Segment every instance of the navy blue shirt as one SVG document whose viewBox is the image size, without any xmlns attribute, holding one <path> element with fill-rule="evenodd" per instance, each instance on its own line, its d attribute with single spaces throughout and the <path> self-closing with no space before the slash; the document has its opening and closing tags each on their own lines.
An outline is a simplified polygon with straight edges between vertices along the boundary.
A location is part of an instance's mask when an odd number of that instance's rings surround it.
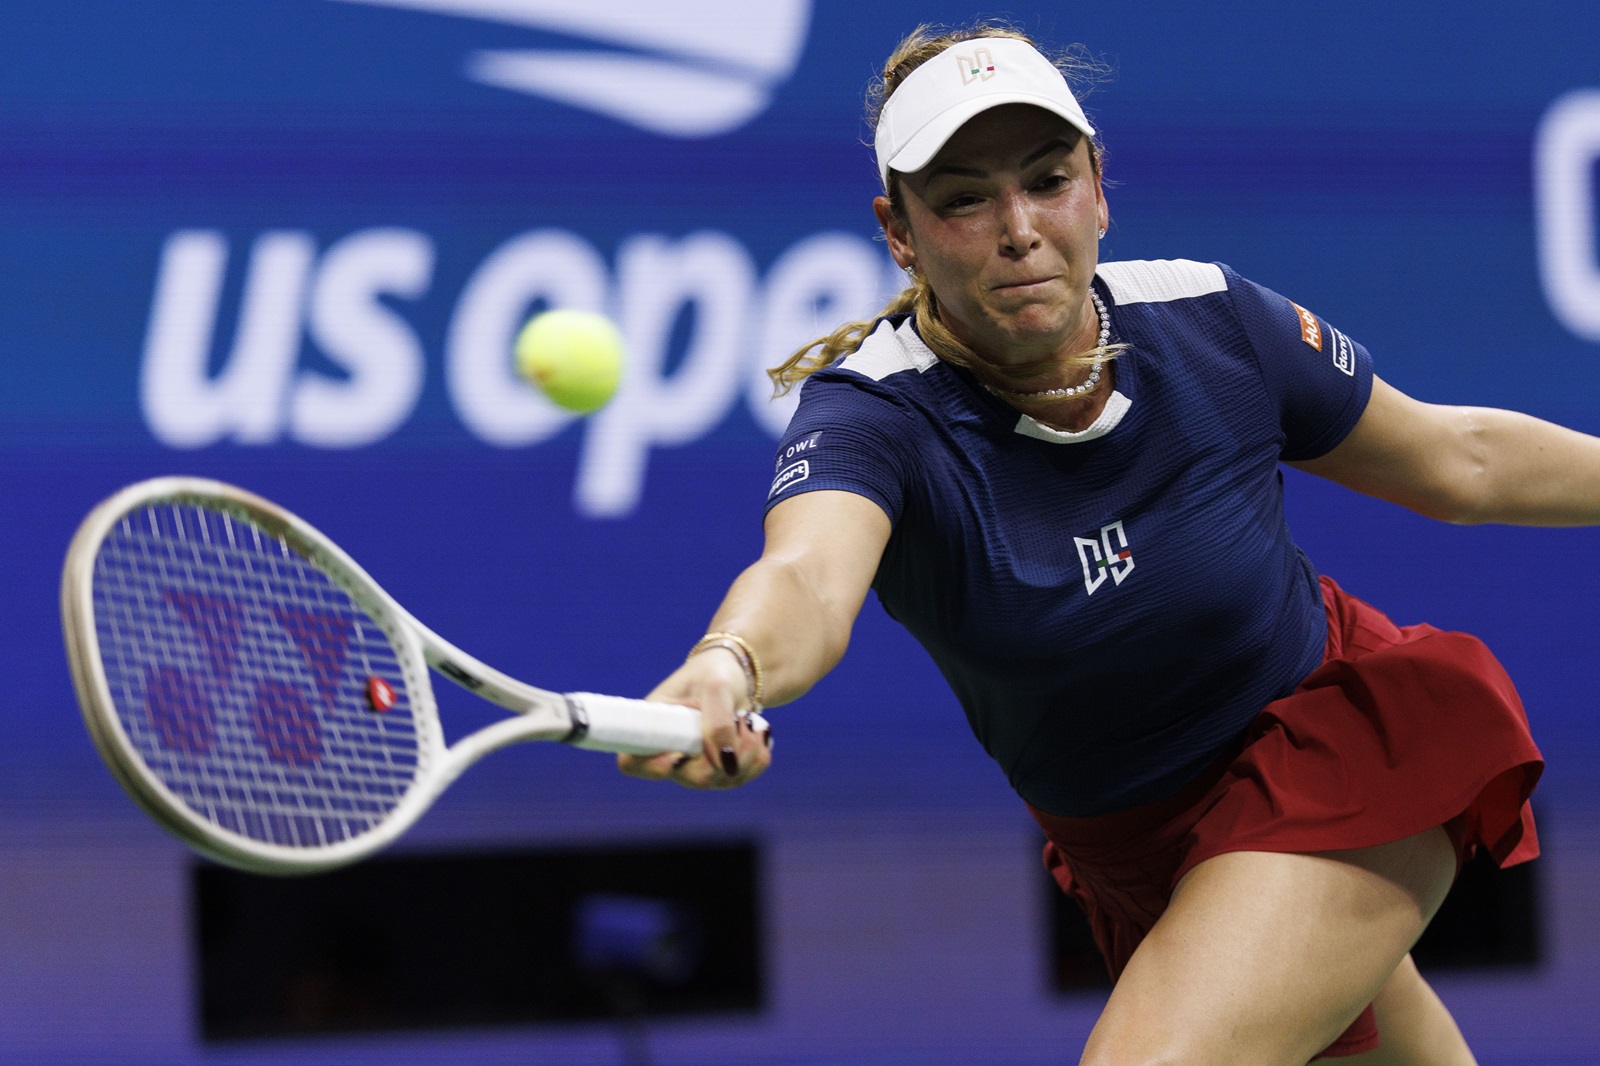
<svg viewBox="0 0 1600 1066">
<path fill-rule="evenodd" d="M 1322 456 L 1351 431 L 1371 394 L 1371 362 L 1366 350 L 1313 314 L 1218 264 L 1162 261 L 1101 264 L 1095 283 L 1111 313 L 1112 340 L 1129 346 L 1115 363 L 1115 389 L 1097 423 L 1081 433 L 1062 433 L 1029 418 L 982 389 L 970 373 L 936 359 L 905 316 L 883 319 L 857 352 L 808 378 L 783 442 L 768 507 L 808 490 L 843 489 L 874 500 L 894 525 L 873 586 L 886 610 L 923 644 L 953 688 L 977 737 L 1026 801 L 1052 814 L 1084 816 L 1124 809 L 1174 793 L 1228 746 L 1267 702 L 1287 694 L 1321 661 L 1326 623 L 1315 571 L 1292 541 L 1285 521 L 1278 462 Z"/>
</svg>

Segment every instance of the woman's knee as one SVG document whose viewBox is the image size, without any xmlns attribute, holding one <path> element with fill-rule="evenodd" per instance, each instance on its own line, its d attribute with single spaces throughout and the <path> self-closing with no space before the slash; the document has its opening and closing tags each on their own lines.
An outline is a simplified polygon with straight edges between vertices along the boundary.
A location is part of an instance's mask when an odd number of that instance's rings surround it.
<svg viewBox="0 0 1600 1066">
<path fill-rule="evenodd" d="M 1373 1002 L 1383 1044 L 1376 1053 L 1351 1060 L 1353 1066 L 1475 1066 L 1476 1060 L 1447 1008 L 1419 973 L 1408 954 Z"/>
<path fill-rule="evenodd" d="M 1455 872 L 1454 848 L 1443 830 L 1372 848 L 1310 856 L 1239 852 L 1206 861 L 1190 874 L 1125 971 L 1080 1060 L 1087 1066 L 1154 1066 L 1171 1062 L 1190 1066 L 1300 1066 L 1339 1035 L 1382 988 L 1438 906 Z"/>
<path fill-rule="evenodd" d="M 1191 1060 L 1182 1048 L 1118 1047 L 1103 1044 L 1097 1048 L 1091 1041 L 1080 1060 L 1079 1066 L 1186 1066 Z"/>
<path fill-rule="evenodd" d="M 1080 1066 L 1300 1066 L 1305 1061 L 1289 1062 L 1276 1052 L 1233 1045 L 1227 1046 L 1177 1035 L 1168 1038 L 1157 1035 L 1154 1039 L 1142 1037 L 1117 1041 L 1091 1041 L 1080 1060 Z"/>
</svg>

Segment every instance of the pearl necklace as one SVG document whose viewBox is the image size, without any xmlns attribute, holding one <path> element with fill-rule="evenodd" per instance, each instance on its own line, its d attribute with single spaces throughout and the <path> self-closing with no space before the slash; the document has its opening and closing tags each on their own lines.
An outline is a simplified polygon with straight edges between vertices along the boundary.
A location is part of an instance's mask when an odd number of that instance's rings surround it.
<svg viewBox="0 0 1600 1066">
<path fill-rule="evenodd" d="M 1104 363 L 1103 359 L 1096 359 L 1092 365 L 1088 377 L 1076 386 L 1029 392 L 1018 392 L 999 389 L 984 383 L 985 389 L 998 396 L 1018 400 L 1044 400 L 1065 399 L 1087 394 L 1096 388 L 1101 378 Z M 1110 334 L 1109 313 L 1092 285 L 1088 293 L 1097 313 L 1100 327 L 1095 349 L 1104 349 L 1109 342 Z"/>
</svg>

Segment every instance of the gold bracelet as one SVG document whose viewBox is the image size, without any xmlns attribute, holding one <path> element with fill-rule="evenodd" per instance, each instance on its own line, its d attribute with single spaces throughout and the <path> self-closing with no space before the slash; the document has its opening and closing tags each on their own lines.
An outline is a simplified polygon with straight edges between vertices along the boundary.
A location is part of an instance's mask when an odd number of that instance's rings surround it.
<svg viewBox="0 0 1600 1066">
<path fill-rule="evenodd" d="M 691 656 L 710 649 L 720 649 L 728 651 L 736 660 L 747 682 L 747 697 L 752 711 L 759 712 L 761 708 L 758 696 L 759 691 L 753 666 L 748 656 L 743 649 L 731 641 L 725 640 L 715 640 L 699 644 Z"/>
<path fill-rule="evenodd" d="M 703 636 L 691 649 L 686 659 L 714 647 L 724 648 L 734 654 L 746 676 L 752 710 L 760 711 L 764 694 L 764 674 L 758 657 L 749 643 L 737 634 L 726 632 L 710 632 Z"/>
</svg>

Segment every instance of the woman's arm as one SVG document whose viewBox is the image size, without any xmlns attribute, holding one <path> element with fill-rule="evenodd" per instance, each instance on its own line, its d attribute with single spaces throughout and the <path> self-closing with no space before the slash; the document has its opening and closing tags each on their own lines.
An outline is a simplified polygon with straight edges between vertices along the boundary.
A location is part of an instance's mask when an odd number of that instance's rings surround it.
<svg viewBox="0 0 1600 1066">
<path fill-rule="evenodd" d="M 733 633 L 747 642 L 762 665 L 764 704 L 777 705 L 797 698 L 824 676 L 841 658 L 891 532 L 890 520 L 879 506 L 865 497 L 845 491 L 821 490 L 798 495 L 775 506 L 766 517 L 763 555 L 733 582 L 707 631 Z M 669 778 L 691 787 L 731 787 L 757 777 L 771 761 L 766 743 L 736 725 L 735 711 L 748 708 L 748 682 L 735 654 L 715 646 L 692 657 L 649 694 L 649 699 L 699 707 L 705 719 L 706 751 L 690 760 L 671 753 L 650 757 L 619 756 L 619 766 L 626 774 L 655 779 Z"/>
<path fill-rule="evenodd" d="M 1498 409 L 1423 404 L 1374 377 L 1371 399 L 1360 420 L 1345 440 L 1323 457 L 1288 464 L 1369 495 L 1394 502 L 1424 515 L 1460 524 L 1497 523 L 1558 526 L 1600 524 L 1600 440 L 1526 415 Z"/>
</svg>

